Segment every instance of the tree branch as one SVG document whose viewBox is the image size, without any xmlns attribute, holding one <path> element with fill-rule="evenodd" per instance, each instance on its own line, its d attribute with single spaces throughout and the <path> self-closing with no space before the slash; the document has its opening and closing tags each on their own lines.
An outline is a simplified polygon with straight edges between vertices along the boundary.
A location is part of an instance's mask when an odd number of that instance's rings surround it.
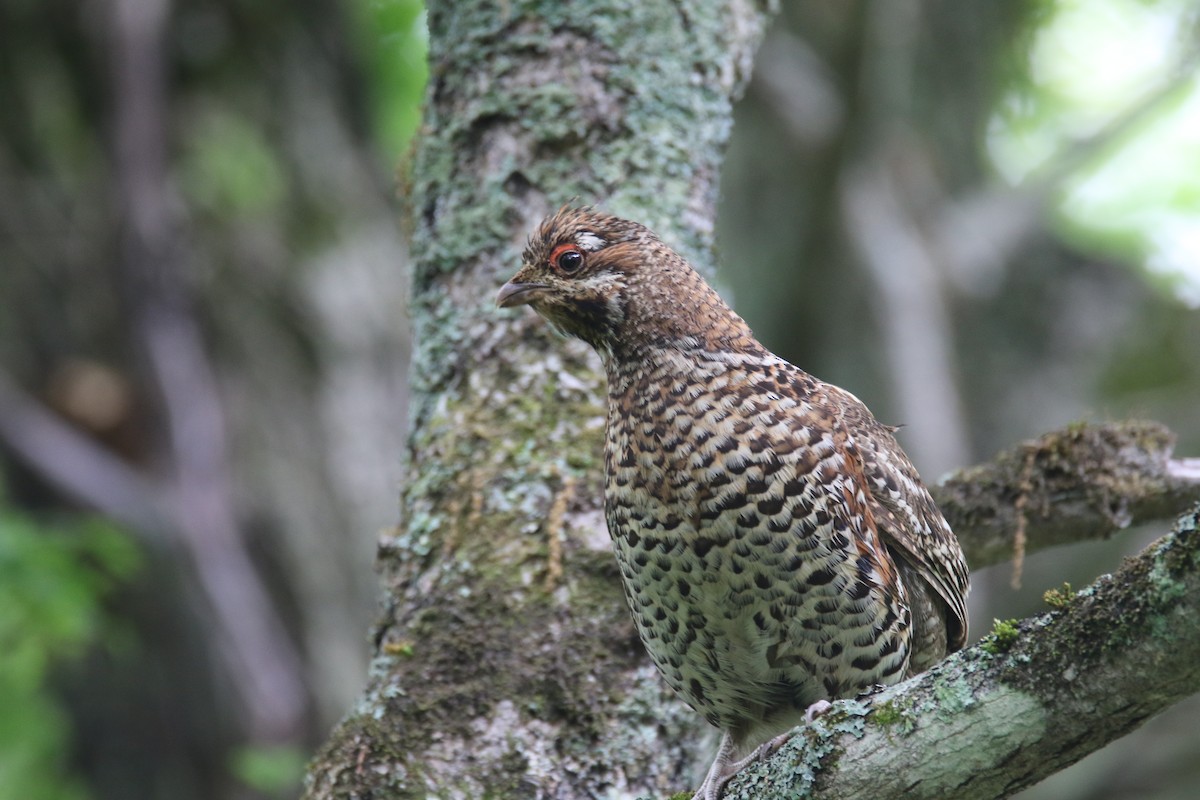
<svg viewBox="0 0 1200 800">
<path fill-rule="evenodd" d="M 1060 608 L 1012 627 L 1001 626 L 979 644 L 952 657 L 922 675 L 865 699 L 837 702 L 827 715 L 804 729 L 768 761 L 746 770 L 729 785 L 725 799 L 889 797 L 920 798 L 1003 797 L 1033 784 L 1134 729 L 1170 705 L 1200 690 L 1200 508 L 1199 504 L 1176 521 L 1175 529 L 1113 575 L 1106 575 L 1073 597 L 1052 598 Z"/>
<path fill-rule="evenodd" d="M 1129 421 L 1110 424 L 1077 424 L 1023 443 L 982 464 L 960 470 L 931 490 L 935 499 L 958 536 L 972 570 L 1012 559 L 1016 551 L 1030 552 L 1062 544 L 1107 538 L 1133 524 L 1169 518 L 1200 498 L 1200 468 L 1197 459 L 1172 459 L 1175 435 L 1159 422 Z M 1017 547 L 1018 536 L 1024 536 L 1024 547 Z"/>
<path fill-rule="evenodd" d="M 44 407 L 39 401 L 25 393 L 5 372 L 0 371 L 0 440 L 46 480 L 77 501 L 96 509 L 152 540 L 159 539 L 173 512 L 163 498 L 163 487 L 129 466 L 121 459 L 93 441 Z"/>
</svg>

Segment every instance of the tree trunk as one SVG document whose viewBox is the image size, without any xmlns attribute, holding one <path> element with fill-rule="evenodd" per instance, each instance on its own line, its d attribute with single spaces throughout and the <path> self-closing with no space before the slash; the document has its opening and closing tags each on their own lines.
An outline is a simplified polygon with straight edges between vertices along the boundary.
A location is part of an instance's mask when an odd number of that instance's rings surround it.
<svg viewBox="0 0 1200 800">
<path fill-rule="evenodd" d="M 666 691 L 646 658 L 626 609 L 602 516 L 601 467 L 603 380 L 598 361 L 582 346 L 557 339 L 532 313 L 497 311 L 494 293 L 518 266 L 522 240 L 545 213 L 574 198 L 644 221 L 709 273 L 718 171 L 730 128 L 732 101 L 743 84 L 767 14 L 750 0 L 707 4 L 595 2 L 540 5 L 535 13 L 518 4 L 473 0 L 429 8 L 431 78 L 406 199 L 414 259 L 411 477 L 403 493 L 403 523 L 381 543 L 380 562 L 386 595 L 369 686 L 310 767 L 307 796 L 574 797 L 653 795 L 693 784 L 711 752 L 702 721 Z"/>
</svg>

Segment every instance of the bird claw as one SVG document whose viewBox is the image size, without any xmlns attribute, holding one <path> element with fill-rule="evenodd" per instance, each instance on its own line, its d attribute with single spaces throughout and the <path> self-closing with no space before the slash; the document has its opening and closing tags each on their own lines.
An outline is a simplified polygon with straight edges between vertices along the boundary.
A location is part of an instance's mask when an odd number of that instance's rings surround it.
<svg viewBox="0 0 1200 800">
<path fill-rule="evenodd" d="M 806 724 L 811 724 L 815 718 L 826 713 L 832 708 L 832 704 L 828 701 L 823 699 L 815 702 L 808 707 L 805 712 L 805 720 Z"/>
</svg>

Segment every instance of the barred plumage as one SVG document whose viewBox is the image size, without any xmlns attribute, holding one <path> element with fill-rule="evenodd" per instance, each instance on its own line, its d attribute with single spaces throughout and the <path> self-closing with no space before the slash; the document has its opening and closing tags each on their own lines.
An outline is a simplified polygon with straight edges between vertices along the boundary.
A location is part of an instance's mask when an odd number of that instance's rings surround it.
<svg viewBox="0 0 1200 800">
<path fill-rule="evenodd" d="M 650 656 L 674 691 L 724 733 L 720 752 L 695 799 L 717 800 L 728 778 L 749 761 L 771 751 L 815 703 L 852 695 L 923 670 L 966 642 L 967 567 L 956 539 L 891 432 L 851 393 L 818 380 L 763 348 L 746 325 L 681 257 L 643 226 L 589 209 L 565 208 L 545 220 L 529 240 L 521 268 L 497 297 L 501 307 L 529 304 L 559 330 L 589 342 L 601 356 L 609 381 L 605 457 L 606 517 L 633 617 Z"/>
</svg>

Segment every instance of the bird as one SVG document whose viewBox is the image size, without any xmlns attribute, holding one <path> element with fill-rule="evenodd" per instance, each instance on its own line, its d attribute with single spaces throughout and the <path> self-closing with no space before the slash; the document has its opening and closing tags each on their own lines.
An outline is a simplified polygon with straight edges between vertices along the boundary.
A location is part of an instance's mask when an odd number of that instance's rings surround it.
<svg viewBox="0 0 1200 800">
<path fill-rule="evenodd" d="M 561 334 L 582 340 L 598 352 L 608 382 L 603 474 L 605 515 L 625 595 L 640 637 L 663 679 L 682 699 L 722 733 L 716 756 L 693 800 L 719 800 L 728 781 L 742 768 L 777 751 L 795 726 L 826 710 L 834 699 L 857 696 L 921 672 L 964 645 L 967 635 L 968 568 L 959 543 L 889 426 L 883 424 L 848 390 L 823 382 L 763 347 L 747 325 L 689 263 L 644 225 L 586 206 L 567 205 L 546 217 L 528 238 L 519 269 L 497 294 L 499 308 L 529 306 Z"/>
</svg>

